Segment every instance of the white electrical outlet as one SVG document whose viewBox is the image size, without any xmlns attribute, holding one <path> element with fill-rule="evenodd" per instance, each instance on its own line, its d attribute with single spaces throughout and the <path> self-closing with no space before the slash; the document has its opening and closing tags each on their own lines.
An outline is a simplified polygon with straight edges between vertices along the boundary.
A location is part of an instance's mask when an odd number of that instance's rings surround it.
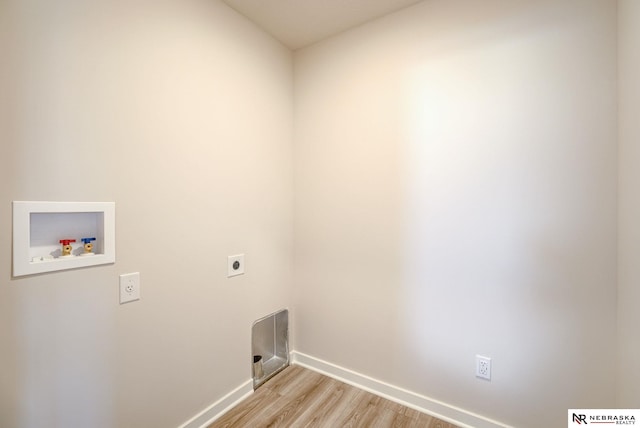
<svg viewBox="0 0 640 428">
<path fill-rule="evenodd" d="M 140 275 L 138 272 L 120 275 L 119 285 L 120 287 L 120 304 L 138 300 L 140 299 Z"/>
<path fill-rule="evenodd" d="M 244 254 L 239 254 L 241 255 L 228 256 L 228 277 L 231 277 L 244 274 L 245 265 L 244 258 Z"/>
<path fill-rule="evenodd" d="M 491 358 L 482 356 L 480 355 L 476 355 L 476 377 L 488 380 L 491 380 Z"/>
</svg>

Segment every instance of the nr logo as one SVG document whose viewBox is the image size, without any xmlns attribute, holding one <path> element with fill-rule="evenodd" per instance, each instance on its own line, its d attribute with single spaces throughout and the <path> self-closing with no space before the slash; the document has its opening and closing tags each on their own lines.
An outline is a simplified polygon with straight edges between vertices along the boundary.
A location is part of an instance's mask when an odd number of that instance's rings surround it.
<svg viewBox="0 0 640 428">
<path fill-rule="evenodd" d="M 579 424 L 587 424 L 586 417 L 586 415 L 582 414 L 577 414 L 573 413 L 573 422 Z"/>
</svg>

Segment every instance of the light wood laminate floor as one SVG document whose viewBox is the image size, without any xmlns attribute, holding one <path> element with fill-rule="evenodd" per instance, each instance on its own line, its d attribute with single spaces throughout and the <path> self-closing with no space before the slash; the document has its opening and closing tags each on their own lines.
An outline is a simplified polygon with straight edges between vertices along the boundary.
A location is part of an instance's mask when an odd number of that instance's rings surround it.
<svg viewBox="0 0 640 428">
<path fill-rule="evenodd" d="M 284 427 L 315 427 L 336 428 L 341 427 L 392 428 L 457 428 L 456 426 L 377 396 L 357 388 L 299 366 L 291 365 L 258 388 L 253 394 L 212 424 L 209 428 L 233 427 L 237 428 Z"/>
</svg>

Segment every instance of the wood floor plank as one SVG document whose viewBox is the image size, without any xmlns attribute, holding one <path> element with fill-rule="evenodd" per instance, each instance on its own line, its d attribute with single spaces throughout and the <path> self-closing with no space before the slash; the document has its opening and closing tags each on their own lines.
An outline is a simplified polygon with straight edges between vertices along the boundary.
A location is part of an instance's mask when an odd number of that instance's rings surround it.
<svg viewBox="0 0 640 428">
<path fill-rule="evenodd" d="M 209 428 L 389 428 L 458 428 L 451 424 L 414 410 L 307 369 L 294 365 L 288 367 L 258 388 L 255 393 L 210 425 Z"/>
<path fill-rule="evenodd" d="M 344 419 L 344 415 L 348 414 L 353 401 L 360 391 L 336 380 L 331 379 L 331 384 L 332 394 L 327 400 L 324 406 L 316 408 L 315 412 L 310 417 L 310 421 L 303 427 L 318 427 L 316 428 L 335 426 L 340 426 L 340 422 Z"/>
<path fill-rule="evenodd" d="M 267 426 L 288 427 L 295 425 L 297 421 L 304 420 L 304 416 L 306 412 L 312 412 L 315 407 L 321 406 L 325 399 L 330 393 L 327 387 L 327 381 L 324 379 L 318 379 L 320 381 L 311 383 L 305 392 L 294 397 L 292 396 L 287 404 L 277 416 L 271 421 L 265 421 Z"/>
<path fill-rule="evenodd" d="M 242 405 L 236 407 L 216 421 L 214 426 L 218 428 L 226 428 L 247 426 L 251 421 L 259 419 L 269 412 L 270 409 L 277 409 L 280 407 L 279 396 L 271 391 L 265 389 L 257 392 L 252 395 L 250 400 L 245 400 Z"/>
</svg>

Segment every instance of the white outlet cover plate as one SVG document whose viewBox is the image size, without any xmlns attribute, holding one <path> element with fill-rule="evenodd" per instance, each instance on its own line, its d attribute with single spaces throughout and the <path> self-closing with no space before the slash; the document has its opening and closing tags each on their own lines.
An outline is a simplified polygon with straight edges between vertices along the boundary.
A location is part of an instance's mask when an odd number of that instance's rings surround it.
<svg viewBox="0 0 640 428">
<path fill-rule="evenodd" d="M 479 355 L 476 355 L 476 377 L 487 380 L 491 381 L 491 358 Z"/>
<path fill-rule="evenodd" d="M 244 274 L 245 268 L 244 254 L 238 254 L 240 255 L 228 256 L 228 277 L 231 277 Z M 238 262 L 238 267 L 236 268 L 233 266 Z"/>
<path fill-rule="evenodd" d="M 123 274 L 119 276 L 120 300 L 120 304 L 140 300 L 140 272 L 134 272 L 136 273 Z"/>
</svg>

